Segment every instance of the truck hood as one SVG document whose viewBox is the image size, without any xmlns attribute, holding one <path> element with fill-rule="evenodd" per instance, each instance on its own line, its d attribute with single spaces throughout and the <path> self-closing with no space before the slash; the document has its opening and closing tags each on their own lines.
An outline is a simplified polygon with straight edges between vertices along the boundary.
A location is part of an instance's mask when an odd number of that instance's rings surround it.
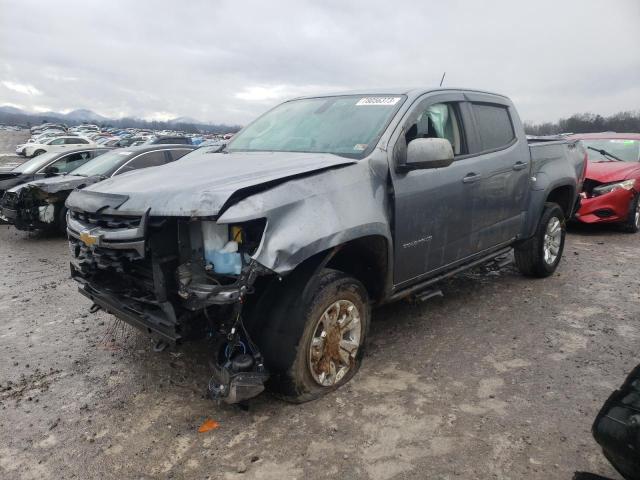
<svg viewBox="0 0 640 480">
<path fill-rule="evenodd" d="M 609 162 L 589 162 L 587 166 L 586 178 L 603 183 L 609 183 L 640 175 L 640 163 L 636 162 L 624 162 L 613 161 Z"/>
<path fill-rule="evenodd" d="M 101 177 L 97 176 L 91 177 L 68 175 L 62 175 L 38 180 L 20 185 L 10 190 L 13 192 L 17 192 L 24 188 L 38 188 L 43 191 L 49 193 L 55 193 L 66 190 L 70 191 L 78 188 L 82 188 L 100 181 Z"/>
<path fill-rule="evenodd" d="M 175 162 L 162 166 L 128 173 L 106 180 L 81 191 L 73 191 L 66 204 L 71 208 L 93 211 L 108 207 L 123 212 L 139 214 L 150 208 L 150 215 L 175 216 L 216 216 L 232 197 L 239 199 L 253 192 L 269 188 L 289 179 L 332 168 L 353 164 L 355 160 L 325 153 L 267 152 L 248 152 L 214 153 L 197 150 Z M 101 196 L 105 199 L 101 207 Z"/>
</svg>

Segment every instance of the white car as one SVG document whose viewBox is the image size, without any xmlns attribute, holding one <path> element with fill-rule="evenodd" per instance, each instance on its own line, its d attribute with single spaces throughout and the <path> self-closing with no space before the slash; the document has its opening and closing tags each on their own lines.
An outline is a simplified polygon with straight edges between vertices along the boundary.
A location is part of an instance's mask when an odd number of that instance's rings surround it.
<svg viewBox="0 0 640 480">
<path fill-rule="evenodd" d="M 76 136 L 62 136 L 44 140 L 40 143 L 29 143 L 24 146 L 24 155 L 27 157 L 33 157 L 46 152 L 57 152 L 72 148 L 76 148 L 80 145 L 91 147 L 96 147 L 97 145 L 93 142 L 85 138 Z"/>
</svg>

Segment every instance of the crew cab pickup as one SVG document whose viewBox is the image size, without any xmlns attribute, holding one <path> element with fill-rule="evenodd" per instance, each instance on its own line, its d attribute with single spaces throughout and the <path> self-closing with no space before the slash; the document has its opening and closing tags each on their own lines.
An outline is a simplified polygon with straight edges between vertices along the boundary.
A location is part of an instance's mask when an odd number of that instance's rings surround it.
<svg viewBox="0 0 640 480">
<path fill-rule="evenodd" d="M 72 277 L 80 283 L 79 291 L 100 308 L 156 337 L 160 346 L 196 338 L 210 338 L 214 364 L 209 390 L 212 396 L 231 403 L 250 398 L 268 387 L 294 403 L 313 399 L 347 382 L 360 366 L 371 319 L 371 307 L 412 295 L 427 298 L 441 279 L 515 251 L 515 264 L 526 276 L 545 277 L 557 270 L 565 240 L 565 220 L 573 214 L 584 177 L 586 152 L 579 142 L 557 141 L 528 143 L 513 103 L 505 96 L 472 90 L 426 89 L 402 91 L 381 91 L 299 98 L 279 105 L 243 129 L 222 149 L 199 148 L 177 163 L 114 178 L 72 193 L 67 200 Z"/>
</svg>

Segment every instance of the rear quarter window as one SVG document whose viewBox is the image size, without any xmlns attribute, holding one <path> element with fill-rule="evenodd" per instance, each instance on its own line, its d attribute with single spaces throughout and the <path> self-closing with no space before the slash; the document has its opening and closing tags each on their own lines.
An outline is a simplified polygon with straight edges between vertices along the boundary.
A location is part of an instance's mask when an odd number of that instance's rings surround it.
<svg viewBox="0 0 640 480">
<path fill-rule="evenodd" d="M 473 109 L 480 136 L 483 151 L 494 150 L 506 147 L 515 139 L 515 134 L 512 122 L 507 107 L 499 105 L 479 104 L 473 104 Z"/>
</svg>

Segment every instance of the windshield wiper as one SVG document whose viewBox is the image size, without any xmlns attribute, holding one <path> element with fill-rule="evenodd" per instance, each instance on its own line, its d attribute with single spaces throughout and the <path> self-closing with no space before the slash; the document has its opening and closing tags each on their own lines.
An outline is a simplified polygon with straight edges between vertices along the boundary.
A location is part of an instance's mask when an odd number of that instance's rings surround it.
<svg viewBox="0 0 640 480">
<path fill-rule="evenodd" d="M 603 156 L 609 157 L 617 161 L 625 161 L 610 153 L 603 149 L 599 149 L 589 146 L 587 148 L 596 152 Z"/>
</svg>

